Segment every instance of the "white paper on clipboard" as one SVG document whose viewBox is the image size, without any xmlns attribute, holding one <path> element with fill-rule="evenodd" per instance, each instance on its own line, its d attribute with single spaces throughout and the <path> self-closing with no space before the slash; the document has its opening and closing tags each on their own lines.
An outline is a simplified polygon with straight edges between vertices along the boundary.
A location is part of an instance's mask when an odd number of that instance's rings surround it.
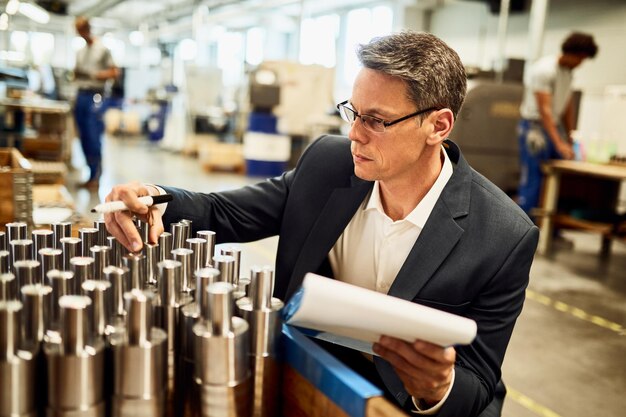
<svg viewBox="0 0 626 417">
<path fill-rule="evenodd" d="M 304 333 L 363 351 L 371 353 L 371 343 L 378 341 L 382 334 L 411 342 L 419 339 L 443 346 L 470 344 L 476 336 L 477 326 L 473 320 L 377 292 L 314 274 L 308 273 L 304 278 L 301 291 L 293 297 L 285 308 L 285 320 L 287 324 L 311 330 Z"/>
</svg>

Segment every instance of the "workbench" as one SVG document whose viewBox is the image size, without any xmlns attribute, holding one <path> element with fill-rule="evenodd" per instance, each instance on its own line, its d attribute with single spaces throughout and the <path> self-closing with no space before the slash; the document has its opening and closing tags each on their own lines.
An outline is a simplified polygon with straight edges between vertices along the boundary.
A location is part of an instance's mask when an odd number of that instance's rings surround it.
<svg viewBox="0 0 626 417">
<path fill-rule="evenodd" d="M 579 161 L 561 160 L 551 160 L 542 166 L 545 175 L 544 179 L 542 201 L 540 209 L 535 213 L 540 222 L 540 236 L 538 246 L 538 253 L 543 255 L 549 253 L 551 249 L 554 227 L 581 230 L 596 233 L 602 235 L 602 253 L 606 255 L 610 252 L 611 243 L 625 225 L 620 223 L 616 213 L 620 188 L 626 177 L 626 164 L 603 164 Z M 590 213 L 598 213 L 594 218 L 584 218 L 559 210 L 559 205 L 563 206 L 566 200 L 580 204 L 584 202 L 584 208 Z M 601 213 L 607 213 L 603 218 Z"/>
</svg>

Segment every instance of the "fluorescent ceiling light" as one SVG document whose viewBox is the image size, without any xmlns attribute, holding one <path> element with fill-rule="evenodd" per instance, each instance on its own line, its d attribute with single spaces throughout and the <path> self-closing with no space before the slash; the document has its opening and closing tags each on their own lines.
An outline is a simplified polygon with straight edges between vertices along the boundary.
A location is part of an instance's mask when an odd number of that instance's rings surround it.
<svg viewBox="0 0 626 417">
<path fill-rule="evenodd" d="M 40 24 L 46 24 L 50 21 L 50 16 L 48 12 L 40 6 L 32 3 L 23 2 L 19 2 L 19 12 L 25 16 Z"/>
</svg>

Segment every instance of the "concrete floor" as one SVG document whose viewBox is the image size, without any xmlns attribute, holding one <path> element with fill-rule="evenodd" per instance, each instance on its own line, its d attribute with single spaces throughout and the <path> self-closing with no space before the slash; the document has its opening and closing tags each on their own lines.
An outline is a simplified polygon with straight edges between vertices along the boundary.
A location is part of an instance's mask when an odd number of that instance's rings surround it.
<svg viewBox="0 0 626 417">
<path fill-rule="evenodd" d="M 573 248 L 556 248 L 553 254 L 547 257 L 537 256 L 533 265 L 527 299 L 512 338 L 503 367 L 503 377 L 509 391 L 502 416 L 509 417 L 558 417 L 623 416 L 626 409 L 626 273 L 626 242 L 614 242 L 611 256 L 606 260 L 599 257 L 600 237 L 580 232 L 564 232 L 565 237 L 573 241 Z M 235 188 L 260 179 L 233 174 L 204 172 L 196 159 L 161 150 L 143 140 L 112 138 L 106 140 L 103 176 L 98 193 L 77 189 L 74 185 L 84 173 L 80 169 L 70 174 L 68 187 L 80 212 L 87 214 L 89 209 L 103 199 L 113 185 L 134 180 L 179 186 L 192 190 L 213 191 Z M 244 269 L 255 264 L 272 264 L 278 239 L 272 238 L 243 246 L 242 264 Z M 74 148 L 74 165 L 82 166 L 79 146 Z"/>
</svg>

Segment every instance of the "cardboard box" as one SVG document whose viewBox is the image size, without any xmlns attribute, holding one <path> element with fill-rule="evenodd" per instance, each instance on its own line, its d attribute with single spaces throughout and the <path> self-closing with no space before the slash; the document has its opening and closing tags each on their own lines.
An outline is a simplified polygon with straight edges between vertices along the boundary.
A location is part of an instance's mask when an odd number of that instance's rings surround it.
<svg viewBox="0 0 626 417">
<path fill-rule="evenodd" d="M 29 161 L 15 148 L 0 148 L 0 225 L 4 226 L 7 223 L 15 221 L 22 221 L 30 224 L 32 220 L 32 192 L 33 178 L 32 167 Z"/>
</svg>

